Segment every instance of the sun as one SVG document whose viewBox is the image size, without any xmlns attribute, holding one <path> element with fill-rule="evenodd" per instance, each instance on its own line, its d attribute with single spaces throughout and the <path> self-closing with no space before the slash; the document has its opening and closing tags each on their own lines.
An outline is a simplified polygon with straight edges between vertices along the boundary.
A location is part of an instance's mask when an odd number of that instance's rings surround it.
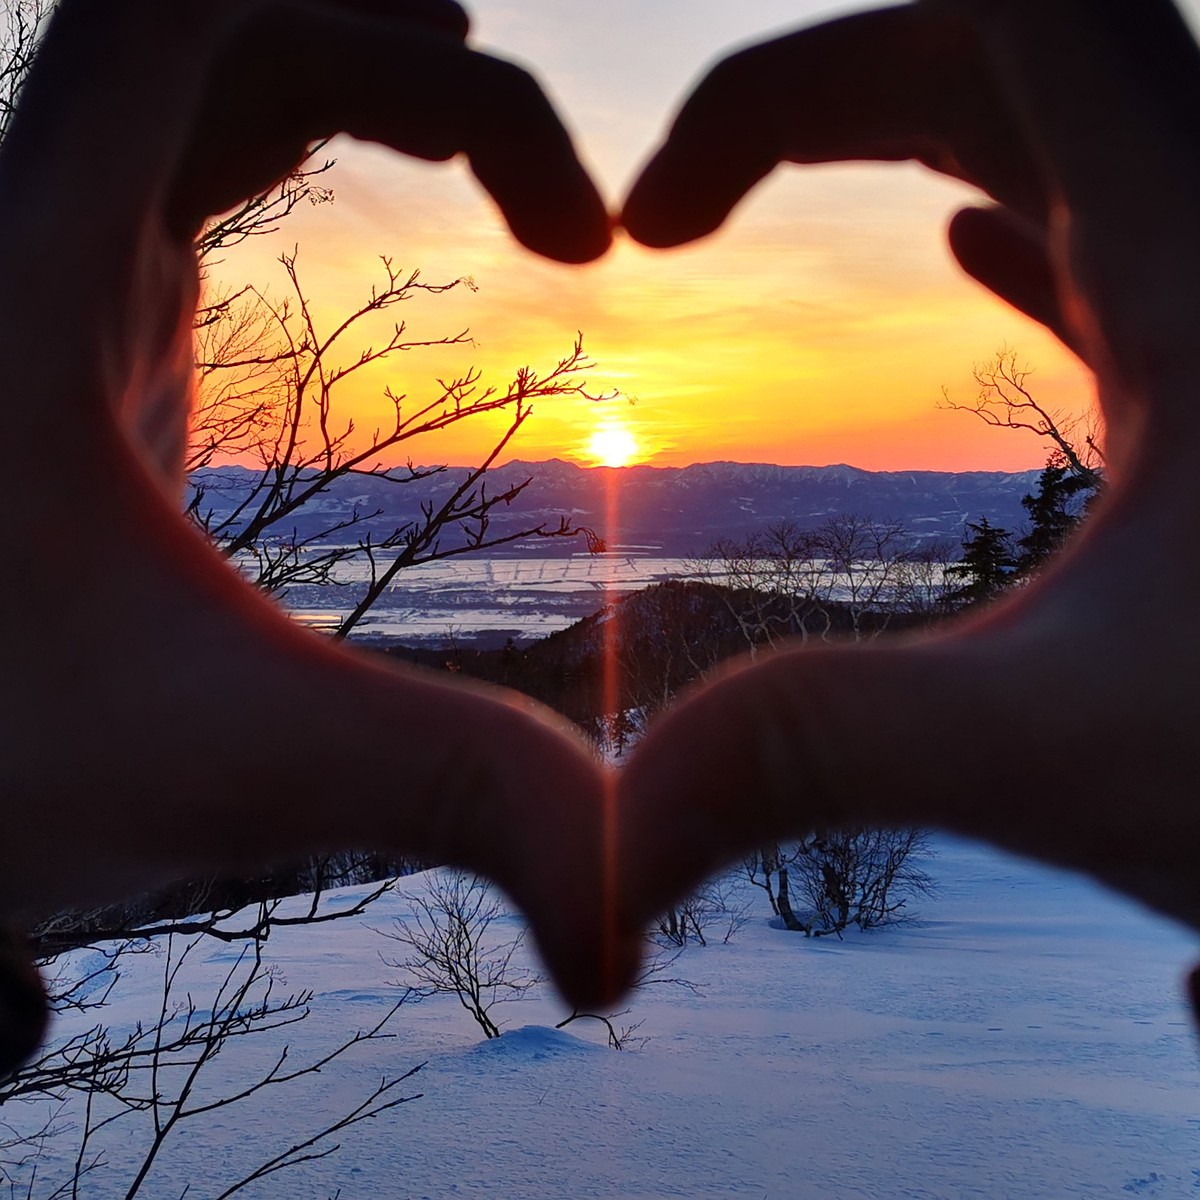
<svg viewBox="0 0 1200 1200">
<path fill-rule="evenodd" d="M 622 425 L 609 423 L 597 428 L 587 443 L 586 452 L 600 465 L 610 467 L 624 467 L 639 457 L 639 444 L 629 429 Z"/>
</svg>

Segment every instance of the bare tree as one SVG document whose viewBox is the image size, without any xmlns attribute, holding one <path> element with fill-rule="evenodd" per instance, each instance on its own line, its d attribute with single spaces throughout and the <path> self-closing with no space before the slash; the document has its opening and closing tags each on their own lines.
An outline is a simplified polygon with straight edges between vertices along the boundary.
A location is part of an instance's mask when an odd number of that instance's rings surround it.
<svg viewBox="0 0 1200 1200">
<path fill-rule="evenodd" d="M 589 394 L 578 373 L 590 366 L 578 336 L 569 352 L 545 372 L 523 367 L 503 389 L 484 386 L 477 371 L 438 382 L 429 395 L 415 400 L 389 388 L 384 391 L 393 413 L 389 425 L 358 439 L 354 418 L 339 411 L 341 385 L 363 368 L 419 347 L 460 346 L 471 341 L 465 331 L 431 339 L 411 339 L 404 322 L 397 322 L 385 343 L 345 352 L 342 346 L 363 321 L 421 296 L 434 296 L 474 284 L 467 277 L 437 284 L 423 282 L 418 271 L 400 272 L 389 259 L 382 259 L 384 279 L 358 308 L 324 329 L 320 327 L 301 283 L 295 251 L 280 258 L 292 293 L 287 301 L 275 302 L 258 289 L 247 289 L 222 304 L 222 316 L 199 330 L 201 397 L 189 461 L 194 470 L 188 513 L 261 589 L 278 594 L 299 585 L 338 582 L 337 571 L 353 561 L 366 564 L 365 580 L 335 635 L 349 634 L 405 568 L 532 538 L 575 536 L 583 531 L 565 519 L 493 528 L 491 515 L 512 505 L 531 479 L 490 491 L 486 477 L 533 411 L 536 399 Z M 379 533 L 363 532 L 385 508 L 353 509 L 300 531 L 297 521 L 343 479 L 358 475 L 398 488 L 419 487 L 448 472 L 445 467 L 390 466 L 388 462 L 419 438 L 492 414 L 506 415 L 507 426 L 478 466 L 464 470 L 441 501 L 423 503 L 420 517 Z M 234 481 L 198 471 L 233 454 L 257 461 L 254 473 Z"/>
<path fill-rule="evenodd" d="M 816 532 L 816 548 L 824 563 L 824 606 L 839 604 L 849 616 L 854 640 L 877 636 L 884 631 L 893 615 L 907 606 L 908 566 L 912 557 L 912 544 L 901 523 L 893 521 L 880 522 L 859 514 L 837 514 L 823 523 Z"/>
<path fill-rule="evenodd" d="M 927 624 L 946 613 L 948 547 L 911 536 L 897 524 L 851 514 L 830 517 L 811 529 L 794 522 L 780 522 L 739 539 L 724 539 L 687 564 L 685 577 L 646 588 L 609 606 L 579 629 L 575 652 L 562 666 L 585 685 L 576 689 L 569 714 L 586 728 L 602 752 L 617 758 L 672 701 L 681 689 L 709 675 L 724 660 L 740 652 L 755 656 L 788 640 L 873 639 L 897 622 L 907 628 Z"/>
<path fill-rule="evenodd" d="M 930 894 L 935 885 L 921 864 L 931 855 L 927 833 L 923 830 L 854 828 L 818 830 L 796 843 L 767 845 L 745 858 L 743 865 L 748 880 L 766 893 L 773 912 L 786 929 L 813 937 L 840 935 L 851 926 L 864 930 L 898 922 L 909 915 L 908 903 L 915 895 Z"/>
<path fill-rule="evenodd" d="M 318 925 L 355 918 L 394 888 L 397 877 L 422 864 L 357 853 L 324 856 L 253 880 L 206 879 L 185 881 L 173 887 L 120 906 L 109 906 L 89 911 L 65 911 L 43 921 L 28 934 L 28 944 L 47 970 L 57 969 L 57 957 L 68 951 L 103 944 L 150 943 L 156 939 L 203 934 L 227 944 L 268 939 L 275 930 Z M 368 891 L 350 899 L 329 901 L 327 889 L 365 882 L 375 884 Z M 305 902 L 283 907 L 280 895 L 305 895 Z"/>
<path fill-rule="evenodd" d="M 43 1051 L 0 1085 L 0 1182 L 21 1197 L 77 1197 L 103 1178 L 106 1191 L 132 1198 L 162 1182 L 164 1154 L 190 1120 L 247 1102 L 258 1107 L 267 1091 L 312 1077 L 359 1046 L 392 1036 L 386 1030 L 399 1005 L 390 1006 L 371 1026 L 357 1031 L 326 1052 L 296 1057 L 287 1030 L 307 1019 L 313 994 L 307 991 L 281 992 L 276 974 L 264 957 L 265 931 L 272 927 L 272 914 L 264 911 L 251 921 L 252 935 L 241 928 L 204 931 L 242 945 L 231 965 L 202 993 L 187 972 L 208 939 L 202 934 L 145 937 L 93 947 L 75 966 L 62 961 L 50 987 L 61 1030 Z M 330 1155 L 340 1147 L 334 1139 L 348 1129 L 418 1097 L 397 1091 L 420 1067 L 380 1083 L 344 1113 L 324 1117 L 311 1132 L 285 1139 L 266 1156 L 208 1181 L 212 1194 L 221 1200 L 270 1175 Z M 158 958 L 160 982 L 158 1011 L 151 1017 L 119 1032 L 92 1017 L 110 1003 L 132 961 L 147 954 Z M 222 1083 L 208 1078 L 220 1054 L 244 1039 L 264 1040 L 271 1048 L 266 1069 Z"/>
<path fill-rule="evenodd" d="M 1093 410 L 1081 418 L 1047 406 L 1035 397 L 1029 382 L 1034 371 L 1021 363 L 1016 352 L 1003 345 L 989 361 L 974 368 L 973 374 L 980 391 L 972 403 L 961 403 L 951 400 L 947 390 L 943 389 L 942 407 L 948 410 L 971 412 L 991 427 L 1028 431 L 1049 442 L 1071 471 L 1094 489 L 1101 485 L 1104 460 L 1098 414 Z"/>
<path fill-rule="evenodd" d="M 688 567 L 689 573 L 715 587 L 752 657 L 763 647 L 775 646 L 783 637 L 797 636 L 806 641 L 813 633 L 822 637 L 829 633 L 830 621 L 824 602 L 830 587 L 819 535 L 792 522 L 782 522 L 752 533 L 742 540 L 721 539 Z"/>
<path fill-rule="evenodd" d="M 576 1010 L 555 1025 L 555 1029 L 562 1029 L 577 1021 L 594 1021 L 603 1026 L 606 1031 L 609 1047 L 618 1051 L 643 1048 L 651 1039 L 638 1033 L 644 1024 L 644 1019 L 638 1020 L 626 1025 L 620 1022 L 631 1013 L 631 1009 L 626 1008 L 612 1013 L 595 1013 Z"/>
<path fill-rule="evenodd" d="M 497 1005 L 522 998 L 543 979 L 526 968 L 519 955 L 525 940 L 524 926 L 513 937 L 498 936 L 493 927 L 510 919 L 501 901 L 484 878 L 466 872 L 447 870 L 430 875 L 427 888 L 410 898 L 410 919 L 396 921 L 391 929 L 380 933 L 407 948 L 402 959 L 384 958 L 385 965 L 405 972 L 395 985 L 404 989 L 399 1003 L 424 1000 L 438 995 L 454 995 L 487 1039 L 499 1037 L 502 1029 L 491 1013 Z"/>
<path fill-rule="evenodd" d="M 886 830 L 858 827 L 825 831 L 799 844 L 801 850 L 794 858 L 793 874 L 797 889 L 809 909 L 806 932 L 815 937 L 841 933 L 852 925 L 863 930 L 896 923 L 908 915 L 908 901 L 915 895 L 932 893 L 933 881 L 920 864 L 931 854 L 926 832 L 912 829 Z"/>
<path fill-rule="evenodd" d="M 1014 569 L 1006 583 L 1019 586 L 1035 576 L 1069 539 L 1103 489 L 1105 464 L 1099 417 L 1094 409 L 1079 418 L 1048 407 L 1037 399 L 1028 381 L 1033 371 L 1019 364 L 1016 354 L 1003 346 L 987 364 L 975 367 L 974 376 L 981 389 L 973 405 L 952 403 L 944 391 L 944 407 L 972 412 L 992 427 L 1030 431 L 1046 441 L 1050 448 L 1035 489 L 1021 499 L 1030 519 L 1024 535 L 1015 539 Z"/>
<path fill-rule="evenodd" d="M 948 598 L 952 588 L 952 580 L 947 577 L 947 568 L 961 552 L 961 547 L 945 539 L 923 541 L 907 551 L 896 565 L 896 576 L 893 595 L 896 611 L 902 612 L 911 618 L 918 617 L 923 625 L 930 625 L 947 616 L 951 609 Z"/>
<path fill-rule="evenodd" d="M 942 584 L 926 549 L 916 548 L 914 540 L 898 522 L 880 522 L 859 514 L 836 514 L 811 529 L 783 521 L 740 540 L 723 539 L 689 566 L 690 573 L 716 589 L 751 654 L 789 638 L 828 640 L 840 634 L 858 640 L 878 637 L 896 615 L 933 606 Z"/>
<path fill-rule="evenodd" d="M 429 876 L 425 887 L 410 898 L 410 916 L 396 921 L 390 930 L 380 930 L 383 936 L 406 947 L 402 958 L 381 957 L 386 965 L 404 972 L 394 983 L 403 990 L 399 1004 L 443 996 L 454 996 L 489 1040 L 501 1036 L 502 1027 L 492 1012 L 498 1005 L 521 999 L 545 980 L 525 962 L 525 926 L 510 936 L 512 916 L 486 880 L 466 872 L 441 870 Z M 604 1026 L 610 1047 L 619 1050 L 644 1045 L 648 1038 L 637 1034 L 644 1022 L 620 1023 L 631 1011 L 629 1007 L 611 1013 L 574 1010 L 554 1026 L 560 1030 L 577 1021 L 594 1021 Z M 633 986 L 634 993 L 651 986 L 681 987 L 695 994 L 695 985 L 672 970 L 682 949 L 665 947 L 652 939 L 653 951 L 647 955 Z M 723 934 L 726 941 L 744 921 L 744 910 L 726 901 L 726 891 L 718 884 L 707 900 L 712 912 L 699 917 L 700 929 L 708 928 L 718 918 L 724 923 Z"/>
<path fill-rule="evenodd" d="M 788 931 L 809 933 L 808 925 L 792 906 L 790 875 L 792 865 L 802 849 L 802 844 L 789 844 L 772 842 L 765 845 L 743 859 L 743 865 L 748 881 L 765 892 L 773 913 Z"/>
<path fill-rule="evenodd" d="M 15 108 L 18 95 L 34 58 L 43 28 L 51 8 L 50 0 L 0 0 L 0 20 L 4 21 L 0 33 L 0 143 L 4 139 Z"/>
<path fill-rule="evenodd" d="M 250 239 L 275 233 L 285 218 L 300 204 L 321 205 L 334 201 L 334 190 L 321 180 L 337 162 L 325 156 L 326 141 L 319 141 L 311 147 L 305 158 L 293 172 L 273 188 L 243 201 L 237 208 L 208 222 L 196 240 L 195 249 L 202 268 L 210 268 L 220 262 L 218 255 Z M 213 304 L 201 304 L 196 324 L 202 323 L 214 314 Z"/>
<path fill-rule="evenodd" d="M 716 938 L 726 945 L 749 921 L 749 903 L 739 896 L 732 875 L 723 875 L 711 879 L 690 895 L 668 909 L 658 920 L 656 936 L 668 944 L 682 948 L 691 943 L 707 945 L 710 938 Z"/>
</svg>

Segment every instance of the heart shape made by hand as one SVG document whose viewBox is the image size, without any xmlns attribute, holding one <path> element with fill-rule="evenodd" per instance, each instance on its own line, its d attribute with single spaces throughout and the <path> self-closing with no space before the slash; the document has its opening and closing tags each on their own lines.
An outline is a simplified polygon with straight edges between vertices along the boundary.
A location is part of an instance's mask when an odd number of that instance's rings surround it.
<svg viewBox="0 0 1200 1200">
<path fill-rule="evenodd" d="M 625 205 L 625 228 L 651 246 L 706 234 L 776 162 L 914 158 L 976 184 L 996 202 L 955 218 L 950 241 L 963 267 L 995 292 L 1057 331 L 1095 370 L 1110 434 L 1111 485 L 1086 534 L 1052 573 L 1003 606 L 926 642 L 786 655 L 734 671 L 667 715 L 618 780 L 600 770 L 558 719 L 519 700 L 379 667 L 295 629 L 241 582 L 173 511 L 190 385 L 190 322 L 199 283 L 190 239 L 201 221 L 290 171 L 313 138 L 341 128 L 429 159 L 463 152 L 523 243 L 561 260 L 586 261 L 606 249 L 610 223 L 559 122 L 527 74 L 466 48 L 461 14 L 449 0 L 398 0 L 394 5 L 115 0 L 104 6 L 63 0 L 0 156 L 0 344 L 14 397 L 2 414 L 9 445 L 29 446 L 0 482 L 11 507 L 36 494 L 40 508 L 1 535 L 26 591 L 3 596 L 5 775 L 10 810 L 0 875 L 0 912 L 25 920 L 64 905 L 109 899 L 185 874 L 244 870 L 320 848 L 369 845 L 402 849 L 490 873 L 525 910 L 564 993 L 579 1004 L 605 1002 L 630 982 L 645 920 L 720 862 L 763 840 L 838 822 L 934 823 L 1086 871 L 1193 925 L 1200 925 L 1195 862 L 1200 843 L 1188 701 L 1200 651 L 1180 611 L 1196 571 L 1165 518 L 1190 520 L 1186 463 L 1196 418 L 1186 390 L 1189 337 L 1200 315 L 1195 218 L 1200 189 L 1196 140 L 1188 122 L 1200 78 L 1194 46 L 1169 1 L 932 0 L 844 19 L 740 53 L 715 69 L 691 99 Z M 66 588 L 50 562 L 54 535 L 87 513 L 89 530 Z M 396 104 L 387 66 L 399 57 L 418 66 L 413 95 L 445 97 L 438 106 Z M 1000 761 L 974 749 L 974 734 L 1002 722 L 1016 749 Z M 312 91 L 284 113 L 274 100 L 280 62 Z M 1066 710 L 1038 690 L 1048 676 L 1072 681 Z M 242 734 L 216 752 L 205 713 Z M 65 327 L 73 334 L 61 355 L 29 355 Z M 531 179 L 520 165 L 532 148 L 543 168 Z"/>
</svg>

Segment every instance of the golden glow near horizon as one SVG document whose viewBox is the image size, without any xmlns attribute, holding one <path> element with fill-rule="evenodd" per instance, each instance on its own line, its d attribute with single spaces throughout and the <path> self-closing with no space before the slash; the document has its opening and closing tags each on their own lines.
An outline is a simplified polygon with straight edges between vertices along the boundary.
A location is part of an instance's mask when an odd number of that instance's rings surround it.
<svg viewBox="0 0 1200 1200">
<path fill-rule="evenodd" d="M 472 342 L 407 353 L 346 383 L 358 437 L 391 422 L 385 386 L 418 400 L 436 393 L 439 381 L 480 369 L 483 385 L 503 388 L 524 365 L 544 373 L 565 356 L 580 330 L 592 366 L 584 374 L 589 394 L 621 393 L 601 404 L 576 396 L 542 399 L 505 454 L 530 461 L 560 456 L 589 464 L 626 453 L 592 441 L 597 429 L 627 427 L 639 461 L 668 466 L 718 459 L 815 465 L 844 462 L 870 469 L 1018 469 L 1042 464 L 1048 448 L 1035 436 L 992 429 L 967 414 L 939 411 L 944 388 L 954 402 L 970 403 L 978 391 L 971 372 L 1006 344 L 1035 372 L 1029 379 L 1039 398 L 1055 409 L 1082 412 L 1092 400 L 1092 381 L 1054 339 L 967 280 L 950 259 L 943 230 L 949 213 L 977 198 L 970 190 L 906 165 L 782 168 L 736 211 L 728 227 L 701 244 L 666 253 L 650 252 L 621 238 L 602 262 L 576 269 L 537 260 L 517 247 L 463 165 L 412 164 L 382 149 L 339 139 L 331 148 L 339 163 L 325 180 L 336 192 L 335 204 L 296 209 L 273 238 L 251 239 L 215 269 L 216 282 L 284 289 L 275 256 L 297 245 L 314 312 L 329 324 L 358 304 L 377 281 L 381 253 L 433 283 L 469 274 L 479 286 L 412 301 L 398 313 L 417 340 L 470 331 Z M 718 0 L 616 0 L 604 8 L 476 0 L 477 28 L 485 41 L 539 66 L 614 208 L 689 82 L 719 47 L 762 28 L 814 18 L 854 6 L 803 0 L 765 0 L 753 11 Z M 506 426 L 497 416 L 462 423 L 402 450 L 418 463 L 480 461 Z"/>
<path fill-rule="evenodd" d="M 480 370 L 483 385 L 504 388 L 522 366 L 545 372 L 567 354 L 579 330 L 592 366 L 580 376 L 590 394 L 620 393 L 602 403 L 574 396 L 542 399 L 506 454 L 529 461 L 560 457 L 591 465 L 605 457 L 590 442 L 599 423 L 631 421 L 641 462 L 679 466 L 716 459 L 806 465 L 843 462 L 869 469 L 1021 469 L 1042 464 L 1048 448 L 1034 436 L 991 429 L 968 414 L 942 411 L 943 388 L 955 402 L 969 403 L 978 392 L 971 370 L 1007 344 L 1032 368 L 1035 393 L 1054 407 L 1080 412 L 1093 394 L 1089 377 L 1051 337 L 980 290 L 950 264 L 941 229 L 949 184 L 907 179 L 929 213 L 904 214 L 916 231 L 908 238 L 848 222 L 818 247 L 805 242 L 803 223 L 768 240 L 751 219 L 698 246 L 660 255 L 621 240 L 607 259 L 582 269 L 537 262 L 515 248 L 465 182 L 445 172 L 424 178 L 410 168 L 408 186 L 466 195 L 481 210 L 456 246 L 429 225 L 391 234 L 333 206 L 294 213 L 285 232 L 300 245 L 300 270 L 326 328 L 361 301 L 379 277 L 377 254 L 412 243 L 404 259 L 432 282 L 470 273 L 479 287 L 415 300 L 401 312 L 416 340 L 470 330 L 470 343 L 416 350 L 354 376 L 343 390 L 362 438 L 392 419 L 385 386 L 416 402 L 436 394 L 439 381 Z M 506 424 L 499 416 L 470 420 L 402 448 L 418 462 L 474 463 L 488 453 Z M 282 278 L 263 241 L 249 247 L 259 257 L 233 252 L 222 269 L 230 285 L 267 281 L 280 297 Z M 382 327 L 346 350 L 354 354 L 388 336 Z M 777 192 L 795 190 L 795 177 L 778 181 Z M 837 191 L 831 178 L 819 190 Z"/>
<path fill-rule="evenodd" d="M 604 420 L 591 436 L 587 443 L 587 452 L 597 465 L 612 467 L 624 467 L 638 460 L 640 456 L 638 442 L 627 426 Z"/>
</svg>

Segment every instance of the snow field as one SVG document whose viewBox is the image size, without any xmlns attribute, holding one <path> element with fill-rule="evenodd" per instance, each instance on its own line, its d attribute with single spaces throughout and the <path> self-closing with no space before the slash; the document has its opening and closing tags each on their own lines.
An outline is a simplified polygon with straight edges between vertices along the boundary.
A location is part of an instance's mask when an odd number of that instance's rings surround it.
<svg viewBox="0 0 1200 1200">
<path fill-rule="evenodd" d="M 447 1197 L 747 1200 L 915 1200 L 1125 1197 L 1200 1198 L 1200 1069 L 1179 981 L 1198 953 L 1194 938 L 1074 878 L 1044 871 L 971 844 L 940 838 L 930 868 L 939 893 L 914 902 L 919 921 L 877 933 L 815 942 L 770 926 L 765 895 L 746 885 L 753 919 L 727 944 L 688 948 L 667 973 L 689 979 L 698 993 L 660 984 L 634 997 L 625 1024 L 641 1019 L 645 1047 L 616 1053 L 593 1022 L 552 1029 L 565 1013 L 547 985 L 495 1011 L 507 1032 L 488 1043 L 452 996 L 401 1008 L 387 1041 L 363 1045 L 318 1075 L 184 1124 L 141 1195 L 172 1200 L 218 1195 L 243 1165 L 260 1161 L 360 1101 L 385 1076 L 427 1064 L 401 1088 L 422 1097 L 345 1133 L 340 1152 L 241 1192 L 247 1197 L 437 1200 Z M 416 875 L 357 919 L 274 933 L 266 948 L 281 990 L 314 989 L 311 1017 L 279 1036 L 231 1044 L 209 1072 L 213 1094 L 267 1068 L 285 1039 L 296 1058 L 317 1054 L 378 1019 L 398 996 L 380 956 L 403 952 L 377 932 L 409 914 L 404 894 L 427 885 Z M 107 1018 L 117 1024 L 152 1019 L 157 1009 L 162 954 L 133 958 Z M 128 1166 L 146 1137 L 135 1116 L 106 1130 L 108 1166 L 89 1175 L 84 1197 L 124 1196 Z M 206 942 L 189 965 L 189 984 L 198 1002 L 228 969 L 237 951 Z M 497 931 L 511 937 L 519 919 L 507 916 Z"/>
</svg>

